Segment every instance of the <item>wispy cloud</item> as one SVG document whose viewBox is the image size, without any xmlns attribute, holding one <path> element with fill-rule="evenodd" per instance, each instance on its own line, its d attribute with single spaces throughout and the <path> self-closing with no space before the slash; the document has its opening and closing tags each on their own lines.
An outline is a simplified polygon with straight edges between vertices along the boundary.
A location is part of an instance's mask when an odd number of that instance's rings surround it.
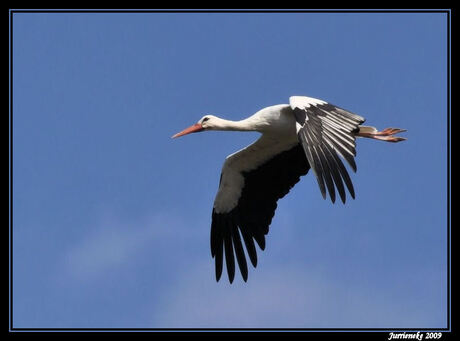
<svg viewBox="0 0 460 341">
<path fill-rule="evenodd" d="M 178 234 L 183 234 L 188 232 L 185 230 L 178 231 L 184 224 L 179 221 L 173 214 L 165 214 L 159 213 L 137 221 L 123 221 L 114 216 L 107 217 L 80 240 L 76 242 L 74 246 L 70 248 L 64 258 L 65 265 L 64 267 L 69 274 L 77 279 L 84 280 L 90 279 L 104 271 L 110 269 L 115 269 L 132 261 L 141 253 L 148 248 L 155 248 L 174 238 Z"/>
<path fill-rule="evenodd" d="M 330 269 L 326 263 L 312 264 L 311 260 L 298 259 L 294 264 L 291 257 L 289 265 L 282 261 L 282 255 L 294 245 L 297 231 L 293 229 L 291 219 L 288 213 L 280 213 L 276 219 L 277 229 L 272 235 L 278 239 L 269 243 L 271 254 L 276 254 L 281 258 L 277 260 L 261 251 L 258 269 L 252 270 L 248 282 L 244 283 L 238 275 L 233 284 L 228 284 L 225 277 L 217 284 L 214 279 L 213 262 L 208 259 L 198 259 L 188 268 L 184 268 L 177 275 L 175 283 L 167 288 L 152 306 L 152 327 L 289 328 L 372 328 L 443 327 L 444 318 L 439 301 L 442 297 L 442 293 L 424 292 L 430 288 L 434 290 L 440 286 L 436 281 L 427 281 L 425 269 L 415 269 L 409 274 L 392 282 L 386 281 L 388 287 L 384 290 L 381 283 L 363 274 L 361 279 L 341 278 L 340 272 L 334 271 L 340 264 Z M 406 289 L 402 283 L 424 283 L 423 286 Z"/>
<path fill-rule="evenodd" d="M 237 328 L 372 328 L 423 327 L 432 326 L 432 312 L 423 308 L 423 301 L 401 310 L 401 297 L 391 297 L 375 294 L 371 288 L 343 286 L 343 283 L 337 283 L 315 271 L 298 271 L 303 265 L 297 264 L 296 266 L 272 268 L 269 272 L 263 270 L 246 283 L 236 281 L 233 285 L 213 282 L 205 272 L 213 270 L 203 266 L 199 266 L 187 273 L 172 287 L 162 295 L 162 301 L 157 303 L 162 307 L 161 311 L 156 310 L 153 315 L 152 327 L 168 327 Z"/>
<path fill-rule="evenodd" d="M 275 260 L 260 251 L 259 267 L 251 272 L 249 280 L 246 284 L 238 276 L 232 285 L 228 284 L 225 277 L 217 284 L 214 279 L 214 270 L 208 247 L 208 230 L 204 222 L 202 231 L 192 230 L 181 217 L 173 214 L 159 213 L 135 222 L 122 220 L 113 216 L 105 219 L 74 245 L 64 257 L 66 275 L 78 281 L 104 281 L 103 274 L 110 272 L 122 279 L 124 270 L 138 267 L 134 277 L 143 283 L 132 283 L 133 288 L 143 288 L 144 297 L 136 303 L 137 310 L 143 314 L 137 317 L 147 324 L 140 327 L 207 328 L 346 328 L 370 327 L 375 328 L 422 327 L 442 327 L 443 316 L 439 314 L 438 297 L 416 293 L 411 294 L 404 290 L 396 288 L 382 289 L 378 281 L 343 280 L 331 269 L 325 269 L 323 263 L 313 266 L 311 262 L 299 260 L 286 266 L 281 259 Z M 289 217 L 281 214 L 277 220 L 278 228 L 284 232 L 275 233 L 279 238 L 270 245 L 271 253 L 280 255 L 290 248 L 296 231 L 289 229 Z M 144 273 L 138 263 L 147 253 L 149 273 Z M 146 283 L 155 284 L 154 291 L 146 290 Z M 423 277 L 424 271 L 414 272 L 410 276 Z M 433 280 L 432 288 L 437 288 Z"/>
</svg>

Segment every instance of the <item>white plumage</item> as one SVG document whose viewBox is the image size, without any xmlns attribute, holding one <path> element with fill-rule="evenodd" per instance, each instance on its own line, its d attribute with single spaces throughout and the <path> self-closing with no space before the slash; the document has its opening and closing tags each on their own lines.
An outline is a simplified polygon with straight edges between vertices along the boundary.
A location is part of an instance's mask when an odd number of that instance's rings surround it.
<svg viewBox="0 0 460 341">
<path fill-rule="evenodd" d="M 195 124 L 172 137 L 177 137 L 192 133 L 208 130 L 257 131 L 263 135 L 252 144 L 228 156 L 223 165 L 220 181 L 213 208 L 211 230 L 211 253 L 215 260 L 217 281 L 221 277 L 224 254 L 230 283 L 234 278 L 236 257 L 243 279 L 247 281 L 248 271 L 243 242 L 246 248 L 246 253 L 255 268 L 257 264 L 257 256 L 254 240 L 261 249 L 265 249 L 265 239 L 279 199 L 283 197 L 311 168 L 315 174 L 321 193 L 325 199 L 327 192 L 334 203 L 337 192 L 344 204 L 346 200 L 346 187 L 351 196 L 355 196 L 353 185 L 342 160 L 346 160 L 350 167 L 356 172 L 356 165 L 354 159 L 356 155 L 355 145 L 356 137 L 364 137 L 393 142 L 398 142 L 406 139 L 393 135 L 406 130 L 395 128 L 387 128 L 380 132 L 374 127 L 362 126 L 364 118 L 322 100 L 303 96 L 292 96 L 288 104 L 281 104 L 268 107 L 241 121 L 231 121 L 222 119 L 212 115 L 206 115 Z"/>
</svg>

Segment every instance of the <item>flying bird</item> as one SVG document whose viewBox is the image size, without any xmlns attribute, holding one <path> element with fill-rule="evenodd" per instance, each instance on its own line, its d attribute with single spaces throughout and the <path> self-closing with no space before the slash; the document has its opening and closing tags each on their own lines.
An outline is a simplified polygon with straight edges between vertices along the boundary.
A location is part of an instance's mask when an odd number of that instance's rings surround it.
<svg viewBox="0 0 460 341">
<path fill-rule="evenodd" d="M 231 131 L 256 131 L 262 134 L 254 143 L 228 156 L 223 164 L 218 191 L 213 205 L 210 238 L 211 254 L 215 261 L 215 273 L 217 282 L 221 278 L 224 255 L 229 280 L 232 284 L 235 274 L 235 256 L 244 282 L 248 277 L 248 268 L 243 245 L 253 266 L 257 266 L 256 242 L 261 250 L 265 250 L 265 236 L 268 232 L 279 199 L 284 197 L 297 182 L 312 169 L 324 200 L 329 193 L 330 200 L 334 203 L 336 199 L 336 190 L 342 202 L 346 202 L 346 188 L 352 198 L 356 196 L 351 179 L 341 159 L 344 159 L 355 173 L 356 165 L 354 158 L 356 154 L 355 145 L 357 137 L 369 138 L 390 142 L 399 142 L 406 139 L 394 135 L 407 130 L 396 128 L 389 128 L 379 131 L 374 127 L 361 125 L 366 119 L 349 111 L 319 99 L 302 96 L 291 96 L 288 104 L 281 104 L 267 107 L 240 121 L 230 121 L 211 115 L 205 115 L 195 124 L 172 136 L 174 138 L 197 132 L 212 130 Z"/>
</svg>

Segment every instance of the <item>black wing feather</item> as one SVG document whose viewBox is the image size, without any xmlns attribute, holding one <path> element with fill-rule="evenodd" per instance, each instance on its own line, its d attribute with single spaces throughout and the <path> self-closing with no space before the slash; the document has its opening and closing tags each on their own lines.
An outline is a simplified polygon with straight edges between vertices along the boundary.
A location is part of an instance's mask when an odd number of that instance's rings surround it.
<svg viewBox="0 0 460 341">
<path fill-rule="evenodd" d="M 215 257 L 215 269 L 216 279 L 218 282 L 222 274 L 223 264 L 223 243 L 224 245 L 223 236 L 223 230 L 218 228 L 222 223 L 221 216 L 215 215 L 213 214 L 212 224 L 211 231 L 211 246 L 212 256 Z"/>
<path fill-rule="evenodd" d="M 216 281 L 220 279 L 222 271 L 223 253 L 225 252 L 227 271 L 230 283 L 233 281 L 235 272 L 235 254 L 243 280 L 247 281 L 248 273 L 247 264 L 239 231 L 241 231 L 247 253 L 253 266 L 257 267 L 257 256 L 254 239 L 263 251 L 265 248 L 265 236 L 268 232 L 277 206 L 277 201 L 286 195 L 293 186 L 299 181 L 301 176 L 306 175 L 310 167 L 301 144 L 297 144 L 296 146 L 287 151 L 280 153 L 256 169 L 248 172 L 243 172 L 244 180 L 244 186 L 237 206 L 227 213 L 217 213 L 213 208 L 211 230 L 211 253 L 216 263 Z"/>
<path fill-rule="evenodd" d="M 232 228 L 229 223 L 229 220 L 225 220 L 224 223 L 226 225 L 224 229 L 224 243 L 225 253 L 226 265 L 229 279 L 230 283 L 232 283 L 234 278 L 235 272 L 235 264 L 233 248 L 232 237 Z"/>
<path fill-rule="evenodd" d="M 343 204 L 346 200 L 346 193 L 344 189 L 343 181 L 354 199 L 355 195 L 354 190 L 350 177 L 339 156 L 343 157 L 356 173 L 356 164 L 354 158 L 356 156 L 355 139 L 355 134 L 359 129 L 359 125 L 364 122 L 364 118 L 331 104 L 324 102 L 312 102 L 302 108 L 296 107 L 293 108 L 297 123 L 301 126 L 298 130 L 298 138 L 304 149 L 307 158 L 316 176 L 319 187 L 324 198 L 326 198 L 326 188 L 332 202 L 335 202 L 335 191 L 336 187 Z"/>
<path fill-rule="evenodd" d="M 247 282 L 248 272 L 247 264 L 240 236 L 237 225 L 232 225 L 233 230 L 232 232 L 233 240 L 233 244 L 235 248 L 235 252 L 237 261 L 240 269 L 241 274 L 245 282 L 246 280 Z"/>
</svg>

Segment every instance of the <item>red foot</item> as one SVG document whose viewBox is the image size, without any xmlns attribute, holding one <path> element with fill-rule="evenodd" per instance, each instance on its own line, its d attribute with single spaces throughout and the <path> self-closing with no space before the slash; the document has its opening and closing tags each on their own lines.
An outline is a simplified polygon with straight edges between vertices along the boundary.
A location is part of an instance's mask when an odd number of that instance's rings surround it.
<svg viewBox="0 0 460 341">
<path fill-rule="evenodd" d="M 395 134 L 407 131 L 406 129 L 394 128 L 385 128 L 384 130 L 371 133 L 358 133 L 357 136 L 365 137 L 384 141 L 391 142 L 398 142 L 406 140 L 406 138 L 399 137 L 393 136 Z"/>
</svg>

